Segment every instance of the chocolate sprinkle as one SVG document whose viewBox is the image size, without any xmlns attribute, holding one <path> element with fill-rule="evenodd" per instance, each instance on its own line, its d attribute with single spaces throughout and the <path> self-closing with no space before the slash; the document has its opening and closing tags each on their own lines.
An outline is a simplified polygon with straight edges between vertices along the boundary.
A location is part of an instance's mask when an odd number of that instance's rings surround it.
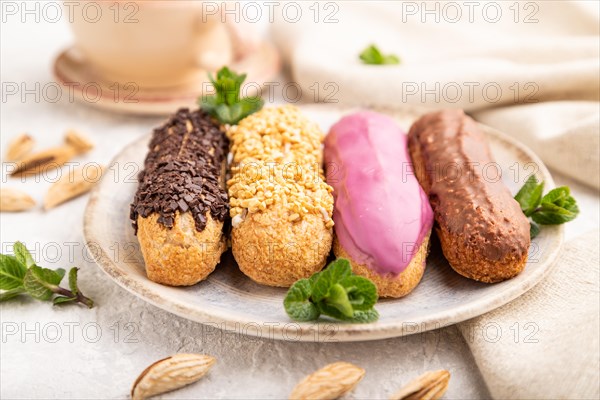
<svg viewBox="0 0 600 400">
<path fill-rule="evenodd" d="M 130 210 L 130 215 L 134 229 L 137 235 L 137 216 L 145 218 L 154 213 L 159 213 L 158 222 L 168 228 L 173 228 L 176 213 L 191 212 L 195 222 L 195 226 L 198 231 L 204 230 L 207 222 L 206 216 L 207 212 L 216 220 L 224 222 L 229 212 L 229 207 L 227 194 L 222 185 L 222 166 L 228 150 L 228 140 L 208 114 L 198 110 L 192 112 L 185 108 L 180 110 L 161 127 L 154 130 L 152 139 L 149 145 L 150 150 L 145 160 L 144 169 L 138 176 L 139 186 Z"/>
</svg>

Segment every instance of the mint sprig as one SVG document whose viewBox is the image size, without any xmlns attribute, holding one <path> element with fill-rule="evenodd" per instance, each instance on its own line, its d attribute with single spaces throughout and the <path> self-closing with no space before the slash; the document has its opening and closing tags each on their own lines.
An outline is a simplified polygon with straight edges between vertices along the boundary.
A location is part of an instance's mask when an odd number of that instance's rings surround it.
<svg viewBox="0 0 600 400">
<path fill-rule="evenodd" d="M 379 313 L 373 308 L 378 299 L 377 290 L 373 282 L 366 278 L 353 275 L 349 261 L 341 258 L 329 264 L 327 268 L 320 272 L 314 274 L 308 279 L 301 279 L 294 283 L 290 288 L 284 300 L 284 307 L 288 315 L 296 321 L 309 321 L 316 320 L 321 314 L 348 322 L 361 323 L 375 322 L 379 317 Z"/>
<path fill-rule="evenodd" d="M 245 74 L 237 74 L 226 67 L 222 67 L 217 73 L 216 80 L 209 72 L 208 76 L 215 89 L 215 94 L 209 96 L 203 95 L 198 101 L 201 108 L 206 112 L 217 119 L 224 124 L 235 124 L 247 116 L 261 109 L 264 103 L 262 99 L 258 97 L 250 97 L 240 98 L 240 93 L 241 87 L 247 75 Z"/>
<path fill-rule="evenodd" d="M 77 302 L 85 305 L 89 308 L 93 307 L 93 301 L 82 294 L 77 285 L 77 274 L 78 268 L 72 268 L 69 272 L 69 284 L 70 290 L 58 286 L 67 272 L 61 268 L 53 270 L 37 266 L 32 256 L 23 243 L 17 241 L 12 248 L 15 256 L 0 254 L 0 301 L 8 300 L 20 295 L 28 295 L 43 302 L 52 300 L 55 305 L 66 302 Z"/>
<path fill-rule="evenodd" d="M 393 54 L 385 55 L 374 45 L 371 45 L 366 48 L 360 53 L 359 57 L 365 64 L 376 65 L 385 65 L 400 64 L 401 61 L 399 57 Z"/>
<path fill-rule="evenodd" d="M 559 187 L 552 190 L 542 197 L 545 182 L 538 182 L 537 178 L 532 175 L 527 180 L 523 186 L 515 196 L 524 214 L 531 219 L 530 224 L 530 235 L 532 239 L 539 234 L 541 228 L 537 225 L 554 225 L 566 223 L 576 218 L 579 213 L 579 209 L 575 199 L 571 196 L 569 187 L 565 186 Z"/>
</svg>

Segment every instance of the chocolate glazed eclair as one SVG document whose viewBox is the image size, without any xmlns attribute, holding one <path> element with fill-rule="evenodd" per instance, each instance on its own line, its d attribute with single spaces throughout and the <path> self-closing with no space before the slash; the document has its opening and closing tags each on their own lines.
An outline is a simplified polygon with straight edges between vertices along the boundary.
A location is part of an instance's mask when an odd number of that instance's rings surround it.
<svg viewBox="0 0 600 400">
<path fill-rule="evenodd" d="M 488 283 L 497 282 L 514 277 L 524 269 L 530 244 L 529 222 L 508 189 L 500 179 L 489 179 L 483 171 L 494 162 L 485 138 L 478 125 L 461 110 L 446 110 L 423 116 L 412 125 L 409 134 L 409 149 L 417 177 L 429 197 L 436 223 L 436 230 L 445 256 L 454 270 L 465 277 Z"/>
<path fill-rule="evenodd" d="M 199 110 L 181 109 L 162 126 L 154 130 L 143 170 L 139 175 L 139 186 L 131 210 L 131 217 L 140 245 L 149 279 L 158 283 L 176 286 L 192 285 L 206 278 L 215 268 L 226 248 L 226 242 L 223 232 L 223 225 L 229 210 L 227 193 L 224 188 L 224 177 L 228 140 L 211 117 Z"/>
</svg>

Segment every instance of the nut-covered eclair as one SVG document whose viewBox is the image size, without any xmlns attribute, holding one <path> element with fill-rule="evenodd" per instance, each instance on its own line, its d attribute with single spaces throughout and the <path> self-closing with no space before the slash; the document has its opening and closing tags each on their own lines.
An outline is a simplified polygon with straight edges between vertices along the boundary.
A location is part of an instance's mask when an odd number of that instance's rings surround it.
<svg viewBox="0 0 600 400">
<path fill-rule="evenodd" d="M 323 268 L 331 248 L 333 200 L 330 187 L 324 182 L 321 149 L 323 135 L 318 126 L 308 120 L 293 105 L 275 108 L 266 108 L 245 118 L 236 125 L 229 127 L 227 134 L 231 142 L 232 163 L 231 178 L 228 182 L 232 222 L 231 242 L 233 254 L 242 272 L 258 283 L 273 286 L 289 286 L 299 279 L 308 277 Z"/>
<path fill-rule="evenodd" d="M 525 266 L 530 244 L 530 232 L 529 223 L 518 204 L 502 181 L 494 176 L 488 177 L 485 172 L 488 167 L 496 166 L 484 135 L 477 124 L 461 110 L 448 110 L 425 115 L 413 124 L 409 133 L 409 149 L 418 179 L 428 195 L 434 212 L 437 233 L 440 239 L 443 252 L 453 269 L 462 275 L 475 280 L 492 283 L 508 279 L 520 273 Z"/>
<path fill-rule="evenodd" d="M 206 278 L 215 268 L 226 248 L 226 241 L 223 234 L 223 225 L 229 209 L 227 194 L 224 188 L 224 174 L 228 142 L 224 134 L 208 115 L 199 110 L 181 109 L 162 126 L 154 130 L 143 170 L 139 175 L 139 186 L 131 210 L 131 218 L 139 240 L 148 278 L 159 283 L 177 286 L 182 285 L 192 285 Z"/>
<path fill-rule="evenodd" d="M 380 297 L 403 297 L 415 288 L 423 276 L 433 218 L 433 214 L 426 195 L 412 172 L 412 166 L 406 145 L 407 137 L 390 117 L 373 112 L 364 111 L 345 116 L 332 127 L 325 141 L 325 158 L 327 170 L 327 181 L 334 189 L 335 204 L 333 217 L 335 222 L 334 252 L 336 256 L 349 259 L 354 273 L 370 278 L 375 283 Z"/>
</svg>

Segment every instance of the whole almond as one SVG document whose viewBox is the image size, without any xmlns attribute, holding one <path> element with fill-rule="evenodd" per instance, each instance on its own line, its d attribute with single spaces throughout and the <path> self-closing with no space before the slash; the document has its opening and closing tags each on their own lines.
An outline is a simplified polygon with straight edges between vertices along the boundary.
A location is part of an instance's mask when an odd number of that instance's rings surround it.
<svg viewBox="0 0 600 400">
<path fill-rule="evenodd" d="M 10 173 L 11 176 L 37 174 L 48 168 L 55 168 L 64 164 L 70 160 L 75 156 L 85 153 L 94 147 L 92 142 L 84 135 L 76 131 L 72 130 L 66 133 L 64 145 L 51 148 L 35 153 L 18 161 L 17 168 Z"/>
<path fill-rule="evenodd" d="M 208 372 L 211 367 L 217 360 L 213 357 L 208 355 L 194 354 L 176 354 L 176 355 L 157 361 L 145 369 L 135 381 L 131 390 L 131 396 L 133 400 L 139 400 L 148 398 L 163 393 L 177 389 L 192 383 L 198 380 Z"/>
<path fill-rule="evenodd" d="M 446 370 L 440 370 L 436 371 L 430 371 L 423 374 L 412 381 L 390 397 L 390 400 L 436 400 L 441 398 L 447 389 L 450 378 L 450 372 Z"/>
<path fill-rule="evenodd" d="M 35 143 L 33 138 L 27 134 L 23 133 L 14 138 L 7 146 L 7 151 L 5 157 L 5 161 L 15 161 L 20 159 L 27 155 L 32 149 Z"/>
<path fill-rule="evenodd" d="M 44 208 L 47 210 L 87 192 L 100 180 L 104 169 L 102 166 L 92 164 L 88 166 L 69 170 L 69 173 L 64 175 L 49 188 L 44 200 Z"/>
<path fill-rule="evenodd" d="M 50 148 L 30 155 L 16 162 L 17 168 L 10 173 L 11 176 L 37 174 L 48 168 L 55 168 L 64 164 L 78 154 L 78 150 L 71 146 L 66 145 Z"/>
<path fill-rule="evenodd" d="M 352 364 L 345 362 L 337 362 L 328 365 L 316 371 L 302 380 L 293 390 L 289 397 L 291 399 L 309 399 L 313 400 L 328 399 L 336 399 L 350 391 L 361 381 L 365 374 L 365 370 Z"/>
<path fill-rule="evenodd" d="M 11 212 L 24 211 L 30 209 L 35 206 L 35 201 L 26 193 L 16 189 L 10 188 L 0 188 L 0 212 Z"/>
<path fill-rule="evenodd" d="M 73 130 L 68 130 L 65 136 L 65 140 L 66 144 L 70 145 L 76 148 L 80 153 L 84 153 L 92 149 L 93 149 L 94 145 L 88 137 L 80 132 Z"/>
</svg>

